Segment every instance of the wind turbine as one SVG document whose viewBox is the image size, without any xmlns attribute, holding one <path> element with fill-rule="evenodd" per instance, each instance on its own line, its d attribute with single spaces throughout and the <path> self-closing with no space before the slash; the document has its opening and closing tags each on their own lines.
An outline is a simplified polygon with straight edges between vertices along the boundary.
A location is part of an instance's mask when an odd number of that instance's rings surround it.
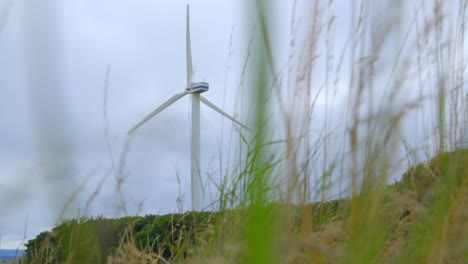
<svg viewBox="0 0 468 264">
<path fill-rule="evenodd" d="M 157 108 L 137 124 L 127 133 L 128 135 L 132 133 L 141 126 L 156 115 L 180 99 L 187 94 L 192 94 L 192 118 L 191 141 L 191 195 L 192 211 L 202 211 L 202 182 L 200 170 L 200 101 L 220 114 L 242 127 L 249 129 L 231 116 L 205 98 L 200 94 L 209 90 L 209 84 L 206 82 L 192 82 L 192 63 L 190 37 L 189 12 L 189 5 L 187 5 L 186 26 L 186 48 L 187 70 L 187 86 L 183 92 L 176 94 Z"/>
</svg>

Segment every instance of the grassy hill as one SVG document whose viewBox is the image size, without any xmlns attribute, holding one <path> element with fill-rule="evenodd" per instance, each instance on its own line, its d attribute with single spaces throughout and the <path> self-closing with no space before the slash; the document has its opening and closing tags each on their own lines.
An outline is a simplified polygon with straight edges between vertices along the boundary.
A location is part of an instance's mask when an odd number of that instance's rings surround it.
<svg viewBox="0 0 468 264">
<path fill-rule="evenodd" d="M 304 205 L 268 204 L 218 212 L 190 212 L 183 214 L 153 215 L 108 219 L 101 217 L 65 221 L 51 230 L 42 233 L 27 243 L 25 257 L 28 263 L 186 263 L 247 263 L 250 258 L 254 258 L 252 251 L 266 248 L 266 254 L 270 254 L 276 263 L 438 263 L 468 263 L 468 149 L 440 154 L 429 161 L 411 168 L 405 173 L 400 181 L 381 190 L 371 188 L 348 200 L 334 200 Z M 252 230 L 252 221 L 263 221 L 274 231 L 267 237 L 262 235 L 261 231 Z M 253 240 L 263 244 L 249 247 Z"/>
</svg>

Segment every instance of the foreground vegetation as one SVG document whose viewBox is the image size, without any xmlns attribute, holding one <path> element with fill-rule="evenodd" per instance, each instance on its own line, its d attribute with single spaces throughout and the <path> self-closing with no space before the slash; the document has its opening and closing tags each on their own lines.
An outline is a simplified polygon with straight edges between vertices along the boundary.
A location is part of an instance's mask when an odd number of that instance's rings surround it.
<svg viewBox="0 0 468 264">
<path fill-rule="evenodd" d="M 277 263 L 341 263 L 361 254 L 373 254 L 366 257 L 370 262 L 385 263 L 411 263 L 432 262 L 435 257 L 442 263 L 462 263 L 468 261 L 468 206 L 468 150 L 459 150 L 454 152 L 442 153 L 428 162 L 413 167 L 404 174 L 401 181 L 386 187 L 380 200 L 375 202 L 376 208 L 365 207 L 360 210 L 377 211 L 370 220 L 363 212 L 358 219 L 353 219 L 352 203 L 368 203 L 375 195 L 373 189 L 350 200 L 335 200 L 302 206 L 275 204 L 266 205 L 265 211 L 272 215 L 280 215 L 287 211 L 288 224 L 281 221 L 273 223 L 277 245 Z M 118 219 L 92 218 L 65 221 L 49 232 L 44 232 L 28 242 L 25 257 L 29 263 L 161 263 L 169 262 L 212 263 L 237 263 L 250 250 L 243 245 L 241 233 L 246 229 L 248 209 L 214 212 L 189 212 L 184 214 L 152 215 L 141 217 L 127 217 Z M 375 242 L 372 246 L 365 241 L 358 246 L 362 236 Z M 368 232 L 378 226 L 379 232 Z M 309 216 L 302 215 L 303 211 L 310 212 Z M 303 230 L 306 225 L 311 227 L 308 231 Z"/>
</svg>

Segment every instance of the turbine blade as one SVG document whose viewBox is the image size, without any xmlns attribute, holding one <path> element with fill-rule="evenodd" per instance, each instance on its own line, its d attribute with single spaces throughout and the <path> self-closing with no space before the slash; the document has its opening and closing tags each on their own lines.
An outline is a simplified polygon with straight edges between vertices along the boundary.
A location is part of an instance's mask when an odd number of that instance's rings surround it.
<svg viewBox="0 0 468 264">
<path fill-rule="evenodd" d="M 185 95 L 186 95 L 186 92 L 182 92 L 184 93 L 179 93 L 175 95 L 161 105 L 152 112 L 142 120 L 138 123 L 130 130 L 128 131 L 127 135 L 131 134 L 132 133 L 141 126 L 153 117 L 178 100 Z"/>
<path fill-rule="evenodd" d="M 247 126 L 243 125 L 240 121 L 237 120 L 233 117 L 226 113 L 218 107 L 209 101 L 207 99 L 200 95 L 201 102 L 208 106 L 214 110 L 232 121 L 237 124 L 246 129 L 250 131 L 250 130 Z"/>
<path fill-rule="evenodd" d="M 192 82 L 192 72 L 193 74 L 192 67 L 192 61 L 191 50 L 190 31 L 190 23 L 189 10 L 189 6 L 187 3 L 186 31 L 186 49 L 187 69 L 187 87 L 189 87 Z"/>
</svg>

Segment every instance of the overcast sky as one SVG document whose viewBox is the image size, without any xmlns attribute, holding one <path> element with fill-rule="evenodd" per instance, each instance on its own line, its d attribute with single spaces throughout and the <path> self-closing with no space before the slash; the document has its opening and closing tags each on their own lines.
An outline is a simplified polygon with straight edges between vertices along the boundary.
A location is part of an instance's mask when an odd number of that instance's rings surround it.
<svg viewBox="0 0 468 264">
<path fill-rule="evenodd" d="M 81 215 L 104 215 L 109 217 L 177 212 L 177 199 L 181 193 L 184 210 L 190 210 L 190 96 L 186 96 L 142 127 L 134 137 L 128 138 L 126 133 L 134 124 L 174 94 L 182 91 L 186 85 L 185 31 L 186 1 L 69 1 L 45 0 L 40 3 L 9 0 L 0 2 L 0 163 L 0 209 L 3 213 L 0 219 L 1 248 L 16 248 L 21 242 L 26 223 L 26 239 L 34 238 L 39 232 L 51 229 L 59 218 Z M 250 41 L 259 27 L 254 12 L 247 12 L 249 5 L 239 1 L 188 1 L 190 5 L 194 81 L 208 81 L 211 89 L 203 96 L 247 124 L 249 112 L 241 109 L 251 92 L 240 80 Z M 238 135 L 236 127 L 208 107 L 201 105 L 202 171 L 216 179 L 236 162 Z M 274 17 L 271 21 L 271 42 L 275 56 L 276 70 L 286 72 L 291 51 L 290 32 L 292 2 L 278 0 L 273 11 Z M 345 130 L 345 104 L 348 95 L 346 86 L 350 73 L 346 60 L 332 92 L 318 98 L 315 122 L 323 124 L 326 116 L 333 117 L 328 127 Z M 393 32 L 383 48 L 389 59 L 384 58 L 376 78 L 378 84 L 391 77 L 390 58 L 395 58 L 409 28 L 414 8 L 398 9 L 386 17 L 399 19 L 401 31 Z M 331 40 L 336 68 L 349 36 L 350 1 L 335 1 L 331 9 L 323 8 L 325 14 L 336 16 Z M 300 61 L 300 53 L 306 42 L 312 7 L 307 1 L 297 1 L 294 30 L 298 32 L 295 60 Z M 406 139 L 416 145 L 424 143 L 428 135 L 414 136 L 410 134 Z M 123 154 L 125 158 L 122 171 L 123 183 L 119 186 L 116 174 Z M 214 200 L 214 188 L 206 187 L 205 206 Z M 339 152 L 344 139 L 340 139 L 332 145 L 329 155 Z M 313 71 L 319 76 L 325 76 L 326 68 L 318 67 Z M 394 5 L 379 9 L 391 12 Z M 107 68 L 109 84 L 105 90 Z M 417 96 L 408 91 L 408 99 Z M 409 126 L 402 129 L 402 133 L 413 128 Z M 273 104 L 272 116 L 278 112 Z M 126 212 L 119 208 L 123 202 Z M 321 80 L 313 80 L 319 87 Z M 87 208 L 87 202 L 92 197 L 92 202 Z M 374 20 L 380 14 L 376 10 Z"/>
</svg>

